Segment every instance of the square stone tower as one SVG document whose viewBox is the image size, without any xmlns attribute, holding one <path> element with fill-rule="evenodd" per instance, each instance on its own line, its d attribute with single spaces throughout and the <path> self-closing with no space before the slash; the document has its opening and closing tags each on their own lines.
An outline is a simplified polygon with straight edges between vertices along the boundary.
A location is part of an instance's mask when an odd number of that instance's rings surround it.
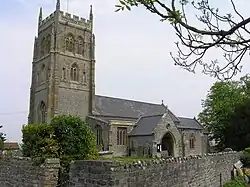
<svg viewBox="0 0 250 187">
<path fill-rule="evenodd" d="M 38 23 L 38 36 L 35 37 L 32 70 L 32 78 L 30 92 L 30 105 L 28 121 L 30 123 L 42 123 L 49 122 L 56 115 L 68 114 L 80 116 L 84 118 L 89 115 L 91 115 L 95 92 L 95 38 L 93 32 L 93 19 L 92 6 L 90 9 L 89 19 L 80 18 L 74 15 L 60 11 L 60 0 L 57 0 L 56 9 L 51 15 L 44 19 L 42 15 L 42 7 L 40 11 Z"/>
</svg>

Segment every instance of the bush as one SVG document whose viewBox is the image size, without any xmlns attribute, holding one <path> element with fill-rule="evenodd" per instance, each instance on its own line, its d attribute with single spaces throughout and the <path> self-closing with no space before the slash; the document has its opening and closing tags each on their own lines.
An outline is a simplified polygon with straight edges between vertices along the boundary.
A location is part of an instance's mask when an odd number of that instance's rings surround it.
<svg viewBox="0 0 250 187">
<path fill-rule="evenodd" d="M 41 158 L 41 161 L 49 157 L 52 158 L 60 158 L 62 162 L 61 164 L 66 168 L 71 161 L 74 160 L 97 159 L 98 153 L 96 146 L 96 142 L 95 137 L 88 124 L 79 117 L 69 116 L 57 116 L 52 120 L 50 124 L 29 124 L 23 127 L 22 131 L 23 135 L 23 143 L 22 147 L 23 155 L 28 157 Z"/>
<path fill-rule="evenodd" d="M 58 142 L 59 146 L 59 150 L 58 151 L 59 157 L 63 156 L 70 157 L 73 159 L 77 160 L 92 159 L 97 159 L 98 157 L 98 152 L 96 146 L 96 140 L 95 136 L 90 128 L 88 124 L 79 117 L 69 116 L 58 116 L 53 119 L 50 125 L 51 125 L 54 131 L 53 139 L 54 139 Z"/>
<path fill-rule="evenodd" d="M 250 148 L 246 148 L 241 154 L 241 158 L 240 159 L 242 162 L 245 168 L 246 167 L 250 167 Z"/>
<path fill-rule="evenodd" d="M 237 179 L 228 182 L 223 185 L 223 187 L 246 187 L 247 186 L 247 182 L 245 182 L 243 178 L 235 178 Z"/>
<path fill-rule="evenodd" d="M 23 155 L 27 157 L 39 157 L 45 159 L 48 157 L 58 157 L 58 143 L 52 138 L 53 134 L 53 129 L 51 125 L 47 124 L 28 124 L 30 125 L 23 126 L 22 131 L 23 137 L 22 142 L 23 140 L 22 149 Z"/>
</svg>

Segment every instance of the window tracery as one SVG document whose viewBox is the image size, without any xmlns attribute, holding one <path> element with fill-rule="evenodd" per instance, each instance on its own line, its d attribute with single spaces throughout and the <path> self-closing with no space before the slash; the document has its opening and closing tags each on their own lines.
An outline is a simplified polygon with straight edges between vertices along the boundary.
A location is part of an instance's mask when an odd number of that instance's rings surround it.
<svg viewBox="0 0 250 187">
<path fill-rule="evenodd" d="M 76 53 L 82 55 L 83 55 L 83 39 L 80 35 L 77 39 L 76 44 Z"/>
<path fill-rule="evenodd" d="M 119 127 L 117 127 L 117 145 L 126 145 L 127 143 L 127 128 Z"/>
<path fill-rule="evenodd" d="M 72 34 L 68 34 L 65 39 L 65 41 L 66 51 L 73 52 L 74 52 L 75 45 L 74 36 Z"/>
</svg>

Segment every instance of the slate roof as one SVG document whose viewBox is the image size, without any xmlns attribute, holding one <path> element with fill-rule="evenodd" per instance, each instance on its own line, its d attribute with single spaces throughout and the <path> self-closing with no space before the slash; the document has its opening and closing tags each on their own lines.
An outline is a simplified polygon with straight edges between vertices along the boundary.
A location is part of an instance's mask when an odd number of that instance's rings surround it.
<svg viewBox="0 0 250 187">
<path fill-rule="evenodd" d="M 142 116 L 149 116 L 161 114 L 165 113 L 166 109 L 162 104 L 156 104 L 144 102 L 118 98 L 104 96 L 96 95 L 95 98 L 95 105 L 93 108 L 93 115 L 96 116 L 105 116 L 110 118 L 114 117 L 127 118 L 132 118 L 137 119 Z M 171 118 L 175 121 L 178 121 L 178 118 L 170 111 Z"/>
<path fill-rule="evenodd" d="M 160 121 L 163 115 L 164 114 L 159 114 L 161 115 L 146 116 L 142 117 L 137 121 L 136 125 L 130 133 L 129 136 L 137 136 L 146 135 L 150 135 L 152 134 L 154 129 Z M 180 117 L 179 116 L 180 122 L 175 122 L 176 127 L 179 128 L 184 129 L 188 129 L 203 130 L 203 128 L 196 119 Z"/>
<path fill-rule="evenodd" d="M 176 124 L 177 126 L 177 128 L 187 129 L 191 129 L 202 130 L 204 129 L 196 119 L 189 118 L 183 117 L 178 117 L 180 121 L 180 123 Z"/>
<path fill-rule="evenodd" d="M 157 125 L 161 119 L 163 115 L 164 114 L 157 114 L 159 115 L 147 116 L 141 117 L 138 121 L 136 125 L 133 129 L 129 134 L 130 136 L 151 135 L 153 131 L 153 130 Z"/>
<path fill-rule="evenodd" d="M 166 111 L 166 107 L 162 104 L 157 104 L 144 102 L 125 99 L 96 95 L 95 98 L 95 104 L 93 108 L 93 117 L 98 118 L 106 122 L 110 120 L 130 120 L 134 121 L 138 119 L 137 126 L 131 131 L 131 135 L 141 135 L 152 134 L 153 130 L 158 123 L 162 116 Z M 168 109 L 169 114 L 172 119 L 178 128 L 187 129 L 192 129 L 203 130 L 203 127 L 199 124 L 197 120 L 191 118 L 177 117 Z"/>
</svg>

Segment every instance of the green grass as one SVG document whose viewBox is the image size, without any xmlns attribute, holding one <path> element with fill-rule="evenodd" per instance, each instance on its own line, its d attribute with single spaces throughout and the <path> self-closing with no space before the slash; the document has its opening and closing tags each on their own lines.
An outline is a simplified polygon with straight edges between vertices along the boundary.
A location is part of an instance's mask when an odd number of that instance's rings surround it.
<svg viewBox="0 0 250 187">
<path fill-rule="evenodd" d="M 247 183 L 245 182 L 243 178 L 239 177 L 234 180 L 232 180 L 224 184 L 223 187 L 247 187 Z"/>
</svg>

